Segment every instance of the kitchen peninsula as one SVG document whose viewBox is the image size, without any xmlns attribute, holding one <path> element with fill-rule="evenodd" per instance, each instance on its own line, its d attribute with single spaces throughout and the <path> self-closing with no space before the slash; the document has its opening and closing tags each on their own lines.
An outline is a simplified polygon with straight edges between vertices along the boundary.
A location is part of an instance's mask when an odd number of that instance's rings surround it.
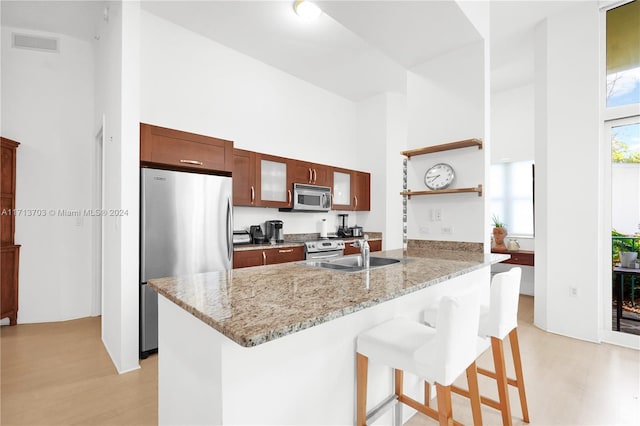
<svg viewBox="0 0 640 426">
<path fill-rule="evenodd" d="M 415 244 L 404 253 L 400 250 L 381 252 L 375 256 L 402 258 L 402 262 L 388 267 L 355 273 L 344 273 L 313 267 L 297 262 L 149 281 L 150 287 L 159 292 L 159 424 L 352 424 L 354 417 L 355 355 L 355 338 L 363 330 L 399 315 L 418 320 L 424 307 L 442 295 L 452 293 L 473 285 L 488 285 L 491 264 L 507 259 L 509 255 L 482 253 L 474 243 L 475 253 L 465 246 L 457 250 L 438 250 Z M 391 392 L 391 375 L 387 369 L 372 365 L 369 382 L 371 401 L 380 401 Z M 421 387 L 417 379 L 407 378 L 404 385 L 408 391 L 420 392 Z"/>
</svg>

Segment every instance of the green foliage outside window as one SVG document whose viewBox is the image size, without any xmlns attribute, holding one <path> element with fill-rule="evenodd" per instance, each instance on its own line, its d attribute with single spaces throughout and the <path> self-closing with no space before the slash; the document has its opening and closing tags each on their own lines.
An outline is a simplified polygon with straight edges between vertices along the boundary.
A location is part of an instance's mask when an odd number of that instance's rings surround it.
<svg viewBox="0 0 640 426">
<path fill-rule="evenodd" d="M 640 163 L 640 152 L 630 149 L 628 144 L 620 141 L 614 140 L 612 143 L 612 162 L 617 163 Z"/>
</svg>

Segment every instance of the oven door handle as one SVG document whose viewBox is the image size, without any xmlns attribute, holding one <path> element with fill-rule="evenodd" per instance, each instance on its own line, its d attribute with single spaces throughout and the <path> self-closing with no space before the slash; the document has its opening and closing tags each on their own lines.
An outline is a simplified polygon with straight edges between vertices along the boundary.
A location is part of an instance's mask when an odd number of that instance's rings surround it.
<svg viewBox="0 0 640 426">
<path fill-rule="evenodd" d="M 340 253 L 335 253 L 331 254 L 322 256 L 320 255 L 314 255 L 306 258 L 309 259 L 325 259 L 338 257 L 342 257 L 344 255 Z"/>
</svg>

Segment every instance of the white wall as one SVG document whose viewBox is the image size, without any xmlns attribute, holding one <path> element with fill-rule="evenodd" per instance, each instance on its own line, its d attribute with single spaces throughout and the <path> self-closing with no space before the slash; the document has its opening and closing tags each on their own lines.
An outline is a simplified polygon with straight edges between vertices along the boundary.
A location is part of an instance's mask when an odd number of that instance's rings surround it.
<svg viewBox="0 0 640 426">
<path fill-rule="evenodd" d="M 138 244 L 139 226 L 139 74 L 138 66 L 139 44 L 139 2 L 110 2 L 109 23 L 103 22 L 100 29 L 100 39 L 96 44 L 96 127 L 100 126 L 104 114 L 106 139 L 104 171 L 105 209 L 124 209 L 129 213 L 124 217 L 106 216 L 104 222 L 104 256 L 102 336 L 103 342 L 117 369 L 120 373 L 138 368 L 138 327 L 139 273 L 138 268 L 139 248 Z"/>
<path fill-rule="evenodd" d="M 319 88 L 204 37 L 143 11 L 142 15 L 141 84 L 141 121 L 157 125 L 233 140 L 234 147 L 370 172 L 375 176 L 377 171 L 364 158 L 358 144 L 358 108 L 355 103 Z M 285 233 L 319 232 L 320 218 L 326 218 L 337 227 L 336 213 L 319 214 L 283 213 L 271 208 L 234 208 L 234 229 L 241 229 L 270 219 L 282 219 L 285 223 Z M 350 224 L 354 225 L 359 222 L 358 214 L 350 212 Z"/>
<path fill-rule="evenodd" d="M 534 84 L 527 85 L 491 94 L 491 163 L 497 163 L 507 161 L 521 161 L 534 159 Z"/>
<path fill-rule="evenodd" d="M 408 145 L 409 149 L 441 144 L 465 139 L 485 137 L 485 61 L 484 42 L 480 41 L 440 56 L 416 68 L 408 74 L 407 96 L 408 100 Z M 408 238 L 413 239 L 486 242 L 485 201 L 486 195 L 479 197 L 474 192 L 460 194 L 417 196 L 408 201 Z M 456 172 L 453 188 L 472 187 L 485 183 L 485 173 L 487 152 L 473 147 L 413 157 L 408 164 L 408 185 L 411 190 L 425 190 L 424 175 L 427 169 L 436 163 L 443 162 L 451 164 Z M 431 221 L 430 211 L 437 208 L 442 210 L 442 222 Z M 444 234 L 442 227 L 452 228 L 452 234 Z"/>
<path fill-rule="evenodd" d="M 90 43 L 62 35 L 2 27 L 2 135 L 20 142 L 17 155 L 16 209 L 42 209 L 46 215 L 37 217 L 16 216 L 16 244 L 21 244 L 18 323 L 59 321 L 92 315 L 92 277 L 91 234 L 93 217 L 64 217 L 58 210 L 80 210 L 92 208 L 91 192 L 94 138 L 93 115 L 93 55 Z M 11 47 L 11 31 L 25 34 L 59 38 L 59 54 Z"/>
<path fill-rule="evenodd" d="M 546 330 L 578 338 L 597 341 L 599 337 L 600 292 L 598 246 L 598 171 L 601 165 L 598 153 L 600 140 L 599 105 L 599 17 L 597 2 L 584 2 L 548 19 L 537 28 L 536 39 L 535 99 L 536 231 L 535 324 Z M 575 287 L 578 293 L 577 297 L 570 296 L 570 287 Z"/>
<path fill-rule="evenodd" d="M 498 92 L 491 92 L 491 147 L 490 158 L 492 163 L 530 160 L 534 160 L 534 128 L 535 122 L 534 99 L 534 84 L 529 84 L 522 86 Z M 522 266 L 523 271 L 520 288 L 520 294 L 534 295 L 535 267 Z M 535 239 L 518 237 L 518 241 L 522 250 L 535 250 Z M 502 272 L 507 270 L 513 265 L 497 264 L 491 267 L 493 273 Z M 486 223 L 489 234 L 490 232 L 490 224 Z M 488 182 L 489 189 L 492 183 Z"/>
</svg>

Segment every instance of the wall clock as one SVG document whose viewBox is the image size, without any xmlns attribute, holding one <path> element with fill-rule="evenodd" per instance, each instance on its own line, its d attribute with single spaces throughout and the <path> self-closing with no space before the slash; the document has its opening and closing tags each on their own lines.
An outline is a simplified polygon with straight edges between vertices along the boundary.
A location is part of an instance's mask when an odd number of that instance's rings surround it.
<svg viewBox="0 0 640 426">
<path fill-rule="evenodd" d="M 434 190 L 445 189 L 451 184 L 454 179 L 455 175 L 453 168 L 449 164 L 443 163 L 438 163 L 433 166 L 427 170 L 425 174 L 424 181 L 426 186 L 430 189 Z"/>
</svg>

